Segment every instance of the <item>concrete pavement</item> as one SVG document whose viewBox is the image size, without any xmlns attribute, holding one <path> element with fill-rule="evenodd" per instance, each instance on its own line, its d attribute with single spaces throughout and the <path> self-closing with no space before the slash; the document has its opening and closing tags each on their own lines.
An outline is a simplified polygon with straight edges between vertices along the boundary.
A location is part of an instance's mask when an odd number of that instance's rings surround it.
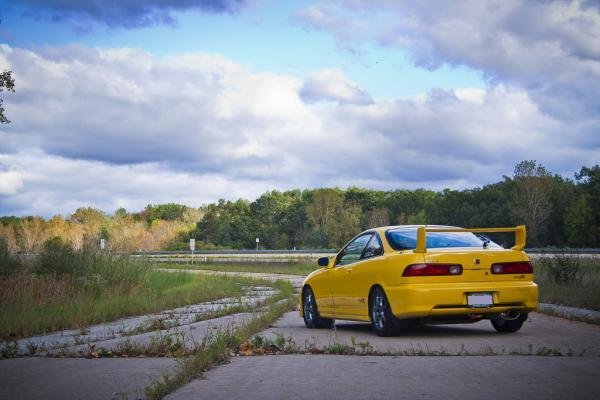
<svg viewBox="0 0 600 400">
<path fill-rule="evenodd" d="M 407 353 L 422 351 L 445 351 L 452 354 L 467 352 L 471 354 L 510 354 L 511 352 L 535 354 L 539 351 L 558 350 L 564 355 L 600 356 L 600 326 L 568 320 L 532 312 L 529 319 L 519 331 L 513 334 L 501 334 L 496 332 L 487 320 L 471 324 L 443 325 L 430 325 L 404 329 L 395 337 L 378 337 L 372 332 L 369 324 L 343 321 L 337 321 L 335 330 L 307 329 L 297 312 L 289 312 L 272 327 L 262 334 L 268 337 L 273 337 L 278 333 L 286 337 L 291 337 L 301 349 L 306 345 L 322 348 L 337 343 L 350 345 L 353 336 L 355 343 L 368 342 L 374 351 L 381 352 Z"/>
<path fill-rule="evenodd" d="M 600 399 L 600 359 L 579 357 L 497 356 L 421 357 L 401 357 L 298 355 L 236 357 L 230 364 L 221 366 L 207 372 L 204 378 L 196 380 L 166 397 L 171 400 L 227 399 L 262 400 L 289 399 L 445 399 L 483 399 L 487 400 L 526 399 Z"/>
<path fill-rule="evenodd" d="M 177 360 L 170 358 L 116 358 L 94 359 L 72 358 L 43 358 L 37 357 L 4 360 L 0 361 L 0 399 L 55 399 L 65 400 L 76 399 L 80 400 L 137 399 L 144 398 L 144 387 L 156 379 L 161 378 L 162 374 L 173 369 Z"/>
</svg>

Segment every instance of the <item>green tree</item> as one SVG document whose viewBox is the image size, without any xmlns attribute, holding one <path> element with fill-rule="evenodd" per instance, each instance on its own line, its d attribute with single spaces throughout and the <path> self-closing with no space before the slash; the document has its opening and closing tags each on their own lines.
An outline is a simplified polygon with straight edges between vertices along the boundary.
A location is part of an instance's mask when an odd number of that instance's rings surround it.
<svg viewBox="0 0 600 400">
<path fill-rule="evenodd" d="M 183 205 L 172 203 L 162 204 L 153 205 L 149 204 L 142 213 L 147 223 L 151 223 L 156 220 L 174 220 L 182 218 L 187 208 L 185 205 Z"/>
<path fill-rule="evenodd" d="M 514 203 L 513 213 L 518 223 L 523 223 L 527 226 L 528 232 L 528 241 L 534 245 L 538 245 L 542 244 L 541 237 L 547 229 L 547 225 L 552 208 L 552 205 L 550 197 L 554 186 L 554 180 L 546 168 L 534 160 L 523 161 L 515 166 L 514 174 L 515 188 L 513 193 L 515 205 Z"/>
<path fill-rule="evenodd" d="M 100 236 L 106 215 L 101 211 L 92 207 L 79 207 L 70 217 L 70 222 L 78 224 L 83 228 L 85 238 L 89 240 L 94 240 L 100 237 Z"/>
<path fill-rule="evenodd" d="M 14 92 L 14 79 L 12 76 L 12 71 L 5 71 L 0 74 L 0 92 L 6 90 L 10 92 Z M 10 123 L 10 120 L 8 120 L 4 113 L 3 101 L 4 100 L 0 99 L 0 123 Z"/>
<path fill-rule="evenodd" d="M 565 215 L 565 221 L 568 227 L 569 235 L 569 242 L 574 245 L 582 245 L 596 247 L 600 246 L 600 207 L 598 206 L 600 203 L 600 165 L 596 165 L 592 167 L 582 167 L 580 171 L 575 175 L 577 182 L 577 190 L 579 193 L 579 200 L 570 209 L 571 212 Z"/>
</svg>

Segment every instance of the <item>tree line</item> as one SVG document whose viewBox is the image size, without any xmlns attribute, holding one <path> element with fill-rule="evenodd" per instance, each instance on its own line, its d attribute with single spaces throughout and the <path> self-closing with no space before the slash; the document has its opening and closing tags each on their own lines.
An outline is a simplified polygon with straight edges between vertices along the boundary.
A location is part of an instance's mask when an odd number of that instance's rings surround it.
<svg viewBox="0 0 600 400">
<path fill-rule="evenodd" d="M 534 161 L 523 161 L 515 167 L 513 177 L 504 176 L 499 182 L 471 189 L 434 191 L 422 189 L 412 190 L 401 189 L 384 191 L 352 187 L 347 189 L 329 188 L 267 192 L 255 200 L 223 200 L 196 208 L 175 204 L 148 205 L 143 211 L 132 213 L 120 208 L 111 216 L 92 208 L 81 208 L 66 218 L 56 216 L 47 221 L 39 217 L 0 217 L 0 239 L 11 252 L 36 252 L 48 238 L 58 236 L 76 248 L 81 248 L 85 240 L 105 238 L 110 249 L 120 251 L 187 250 L 189 238 L 196 238 L 196 248 L 212 249 L 219 248 L 250 249 L 255 247 L 255 239 L 260 237 L 260 247 L 268 249 L 339 248 L 360 231 L 371 227 L 402 224 L 437 224 L 467 227 L 497 227 L 527 224 L 529 247 L 600 247 L 600 166 L 582 167 L 573 179 L 551 174 L 544 166 Z M 500 242 L 511 239 L 499 237 Z"/>
</svg>

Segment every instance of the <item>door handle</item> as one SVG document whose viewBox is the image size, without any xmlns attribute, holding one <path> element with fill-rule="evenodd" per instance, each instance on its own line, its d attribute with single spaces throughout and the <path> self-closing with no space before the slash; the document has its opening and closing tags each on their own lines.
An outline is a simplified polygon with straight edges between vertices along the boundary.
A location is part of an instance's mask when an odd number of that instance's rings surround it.
<svg viewBox="0 0 600 400">
<path fill-rule="evenodd" d="M 346 270 L 347 273 L 351 273 L 352 271 L 353 270 L 349 268 L 347 269 Z"/>
</svg>

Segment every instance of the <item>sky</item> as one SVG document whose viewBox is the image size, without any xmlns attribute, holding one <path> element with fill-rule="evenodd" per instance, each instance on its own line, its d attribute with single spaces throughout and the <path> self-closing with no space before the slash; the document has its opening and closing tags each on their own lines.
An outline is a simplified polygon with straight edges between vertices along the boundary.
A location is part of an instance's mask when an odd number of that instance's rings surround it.
<svg viewBox="0 0 600 400">
<path fill-rule="evenodd" d="M 67 215 L 80 206 L 92 206 L 111 214 L 120 207 L 136 212 L 148 204 L 174 202 L 196 207 L 220 199 L 252 199 L 269 190 L 356 186 L 384 190 L 426 188 L 432 190 L 473 188 L 501 180 L 519 161 L 535 159 L 553 172 L 571 178 L 582 167 L 600 163 L 600 3 L 593 1 L 540 1 L 524 0 L 419 2 L 399 0 L 282 1 L 270 0 L 0 0 L 0 71 L 13 70 L 16 93 L 0 93 L 10 124 L 0 125 L 0 215 Z"/>
</svg>

